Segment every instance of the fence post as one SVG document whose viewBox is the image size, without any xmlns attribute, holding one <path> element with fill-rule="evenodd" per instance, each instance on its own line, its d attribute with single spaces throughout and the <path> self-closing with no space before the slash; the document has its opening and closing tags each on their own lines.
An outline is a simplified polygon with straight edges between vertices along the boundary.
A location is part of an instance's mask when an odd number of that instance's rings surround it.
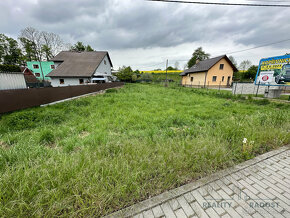
<svg viewBox="0 0 290 218">
<path fill-rule="evenodd" d="M 234 95 L 236 94 L 237 84 L 239 83 L 236 82 L 235 84 Z"/>
<path fill-rule="evenodd" d="M 260 81 L 259 81 L 256 93 L 256 98 L 258 95 L 259 88 L 260 84 Z"/>
</svg>

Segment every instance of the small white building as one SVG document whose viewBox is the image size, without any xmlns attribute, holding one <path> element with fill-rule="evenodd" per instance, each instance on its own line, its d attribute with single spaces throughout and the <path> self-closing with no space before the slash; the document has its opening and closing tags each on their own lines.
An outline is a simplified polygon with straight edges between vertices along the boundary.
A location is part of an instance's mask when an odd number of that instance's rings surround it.
<svg viewBox="0 0 290 218">
<path fill-rule="evenodd" d="M 54 61 L 56 69 L 49 73 L 47 76 L 51 78 L 51 85 L 54 87 L 62 86 L 83 85 L 93 83 L 109 82 L 113 81 L 112 70 L 113 66 L 108 52 L 104 51 L 81 52 L 69 51 L 62 51 L 50 61 Z"/>
<path fill-rule="evenodd" d="M 25 75 L 21 72 L 0 72 L 0 90 L 4 90 L 21 89 L 26 89 L 27 87 L 26 82 L 24 76 Z"/>
</svg>

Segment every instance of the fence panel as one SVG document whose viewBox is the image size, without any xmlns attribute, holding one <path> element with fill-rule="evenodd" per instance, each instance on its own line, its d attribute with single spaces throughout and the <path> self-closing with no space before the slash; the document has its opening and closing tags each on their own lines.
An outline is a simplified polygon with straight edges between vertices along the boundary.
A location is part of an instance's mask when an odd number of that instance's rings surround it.
<svg viewBox="0 0 290 218">
<path fill-rule="evenodd" d="M 33 107 L 58 101 L 73 97 L 95 92 L 124 85 L 124 83 L 120 82 L 116 82 L 112 83 L 108 83 L 89 85 L 70 86 L 64 87 L 59 87 L 37 88 L 26 89 L 10 90 L 4 90 L 0 91 L 0 113 L 2 113 Z"/>
</svg>

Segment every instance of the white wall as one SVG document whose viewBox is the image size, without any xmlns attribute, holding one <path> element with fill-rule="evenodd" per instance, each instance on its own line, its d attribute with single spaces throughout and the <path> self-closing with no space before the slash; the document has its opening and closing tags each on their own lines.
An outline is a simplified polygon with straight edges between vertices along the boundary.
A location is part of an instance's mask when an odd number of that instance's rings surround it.
<svg viewBox="0 0 290 218">
<path fill-rule="evenodd" d="M 260 86 L 256 85 L 253 83 L 233 83 L 232 88 L 232 93 L 235 94 L 256 94 L 258 89 L 258 94 L 264 94 L 266 89 L 268 89 L 268 87 L 266 86 Z"/>
<path fill-rule="evenodd" d="M 96 76 L 101 75 L 105 75 L 103 74 L 110 76 L 112 75 L 111 68 L 112 67 L 109 60 L 108 55 L 106 55 L 96 70 L 94 74 Z M 104 64 L 104 61 L 106 61 L 106 64 Z"/>
<path fill-rule="evenodd" d="M 68 86 L 81 85 L 86 85 L 87 80 L 89 80 L 89 78 L 51 78 L 51 85 L 54 87 Z M 84 80 L 84 84 L 80 84 L 79 81 L 79 79 L 83 79 Z M 60 84 L 60 79 L 64 79 L 64 84 Z"/>
<path fill-rule="evenodd" d="M 0 75 L 0 90 L 18 89 L 25 89 L 27 88 L 25 80 L 24 75 L 23 73 L 17 73 L 1 72 Z"/>
</svg>

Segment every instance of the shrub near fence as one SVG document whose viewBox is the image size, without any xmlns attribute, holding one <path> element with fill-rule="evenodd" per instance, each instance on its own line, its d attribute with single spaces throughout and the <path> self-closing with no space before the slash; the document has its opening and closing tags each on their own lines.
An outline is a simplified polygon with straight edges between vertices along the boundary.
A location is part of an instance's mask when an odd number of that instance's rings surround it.
<svg viewBox="0 0 290 218">
<path fill-rule="evenodd" d="M 121 82 L 115 82 L 113 83 L 108 83 L 88 85 L 71 86 L 63 87 L 56 87 L 40 88 L 26 89 L 10 90 L 6 90 L 0 91 L 0 113 L 4 113 L 27 108 L 38 106 L 49 103 L 66 99 L 103 90 L 110 88 L 119 87 L 125 84 Z"/>
</svg>

